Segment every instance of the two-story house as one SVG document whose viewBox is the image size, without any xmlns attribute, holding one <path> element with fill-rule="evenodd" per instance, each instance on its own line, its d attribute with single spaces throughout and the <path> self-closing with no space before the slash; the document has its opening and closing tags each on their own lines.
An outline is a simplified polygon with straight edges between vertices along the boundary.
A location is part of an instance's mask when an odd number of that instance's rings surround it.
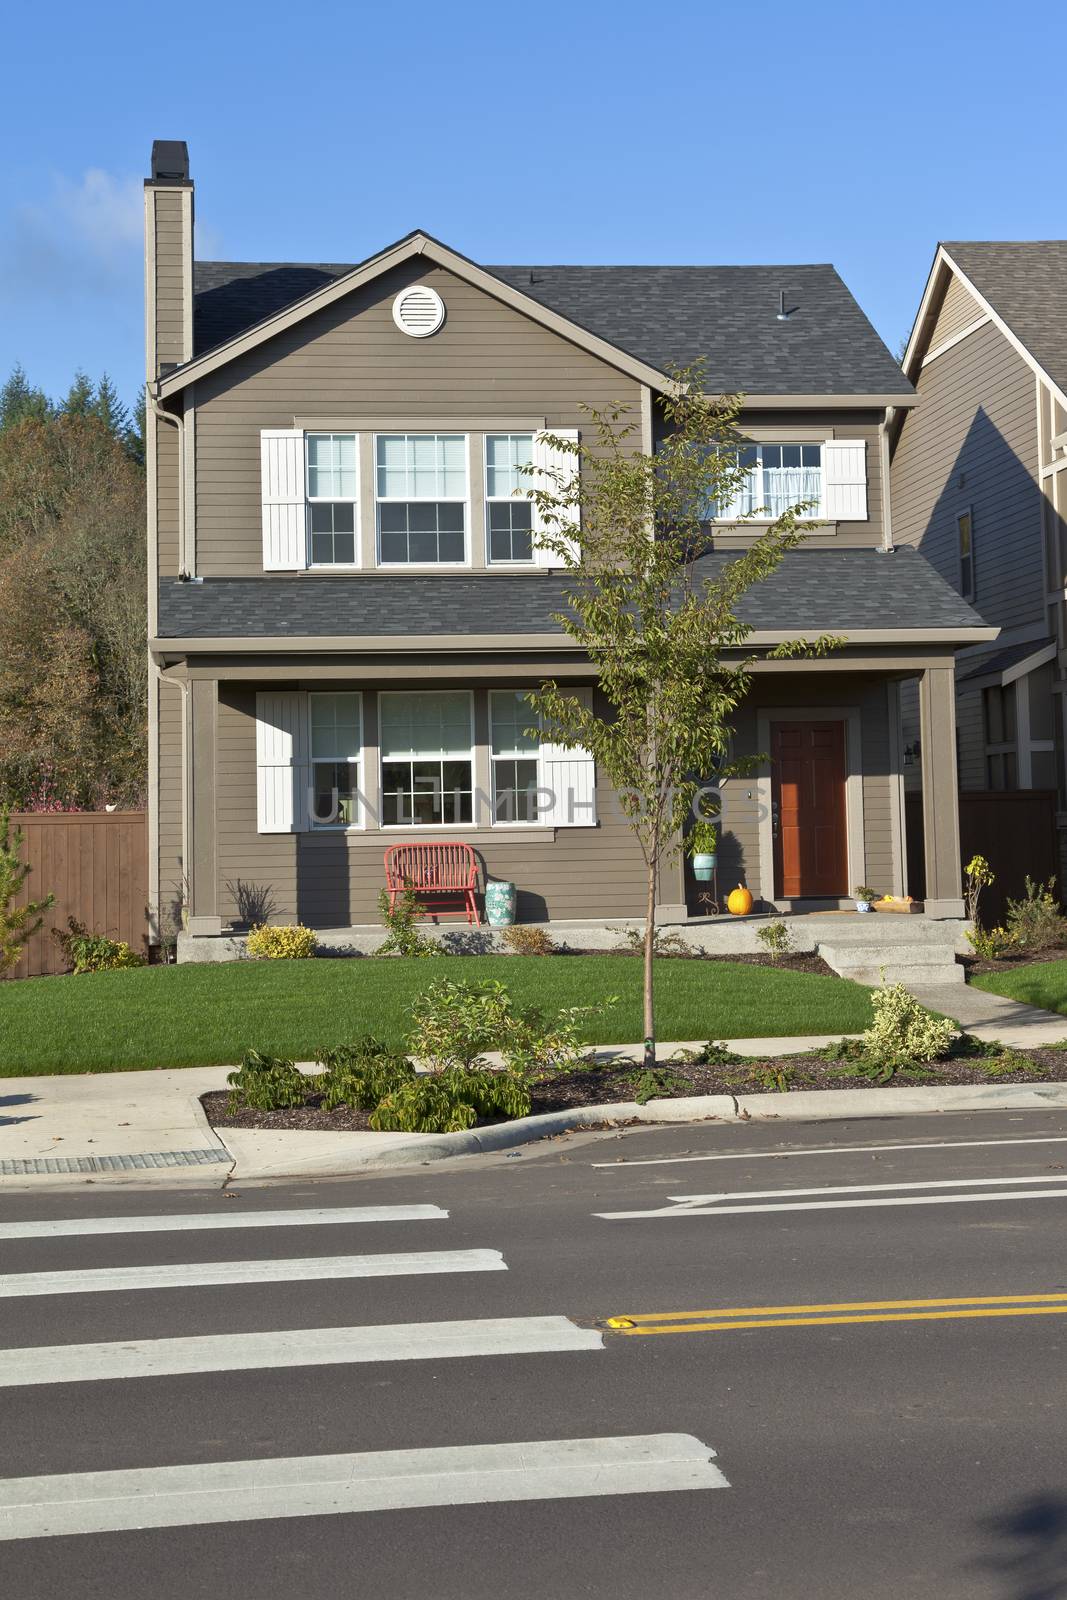
<svg viewBox="0 0 1067 1600">
<path fill-rule="evenodd" d="M 949 242 L 938 247 L 904 358 L 904 370 L 917 389 L 920 404 L 900 412 L 891 425 L 894 538 L 919 550 L 948 582 L 1000 630 L 999 637 L 962 646 L 957 659 L 957 715 L 960 788 L 965 792 L 1040 789 L 1059 792 L 1060 859 L 1067 864 L 1067 816 L 1064 812 L 1065 614 L 1067 487 L 1067 241 Z M 926 758 L 913 695 L 905 697 L 905 747 Z"/>
<path fill-rule="evenodd" d="M 552 468 L 546 433 L 580 438 L 590 407 L 623 406 L 643 449 L 654 448 L 670 372 L 702 358 L 717 393 L 744 392 L 750 486 L 714 527 L 713 567 L 754 534 L 738 511 L 813 501 L 810 538 L 745 603 L 754 649 L 825 631 L 844 644 L 824 661 L 761 662 L 734 732 L 738 750 L 768 755 L 760 775 L 727 786 L 721 858 L 728 887 L 743 879 L 759 900 L 784 910 L 845 904 L 856 882 L 899 894 L 906 890 L 898 703 L 902 683 L 918 682 L 925 744 L 927 912 L 961 915 L 954 755 L 954 652 L 995 635 L 918 551 L 893 549 L 886 419 L 916 395 L 831 266 L 741 267 L 481 266 L 418 231 L 355 266 L 193 262 L 193 191 L 184 143 L 158 142 L 145 190 L 150 590 L 150 867 L 157 913 L 181 898 L 191 935 L 220 934 L 251 890 L 269 899 L 276 918 L 336 929 L 374 923 L 385 847 L 397 839 L 462 839 L 476 850 L 483 878 L 515 881 L 520 919 L 561 921 L 641 916 L 644 902 L 641 859 L 616 799 L 589 757 L 530 738 L 523 692 L 548 675 L 595 696 L 594 672 L 557 624 L 568 581 L 544 553 L 521 467 Z M 663 920 L 680 922 L 701 909 L 680 859 L 662 883 Z"/>
</svg>

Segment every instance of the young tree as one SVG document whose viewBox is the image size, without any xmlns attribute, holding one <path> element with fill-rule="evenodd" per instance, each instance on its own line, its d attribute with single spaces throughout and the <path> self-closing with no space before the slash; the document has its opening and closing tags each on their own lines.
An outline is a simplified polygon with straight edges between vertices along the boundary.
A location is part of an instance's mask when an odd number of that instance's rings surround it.
<svg viewBox="0 0 1067 1600">
<path fill-rule="evenodd" d="M 644 1064 L 655 1065 L 654 976 L 655 917 L 661 868 L 678 850 L 714 772 L 718 781 L 752 770 L 760 758 L 730 758 L 732 717 L 748 692 L 756 660 L 823 654 L 837 645 L 832 637 L 793 641 L 762 653 L 745 648 L 751 628 L 738 613 L 746 592 L 771 574 L 786 553 L 804 538 L 798 519 L 808 507 L 800 504 L 778 517 L 744 550 L 710 558 L 709 520 L 715 506 L 734 506 L 746 485 L 749 469 L 740 461 L 739 398 L 707 399 L 700 369 L 679 373 L 664 403 L 666 428 L 653 455 L 635 447 L 635 427 L 620 408 L 591 412 L 591 437 L 580 444 L 554 436 L 549 442 L 563 464 L 548 474 L 551 482 L 528 490 L 542 531 L 537 537 L 571 573 L 567 610 L 555 619 L 594 664 L 605 707 L 588 706 L 552 680 L 528 697 L 549 737 L 564 748 L 586 748 L 616 791 L 645 861 L 647 889 L 644 959 Z"/>
<path fill-rule="evenodd" d="M 12 832 L 8 814 L 0 811 L 0 978 L 17 965 L 24 945 L 41 926 L 43 914 L 54 902 L 54 896 L 50 894 L 42 901 L 29 901 L 20 907 L 13 904 L 32 868 L 20 858 L 24 836 L 17 828 Z"/>
</svg>

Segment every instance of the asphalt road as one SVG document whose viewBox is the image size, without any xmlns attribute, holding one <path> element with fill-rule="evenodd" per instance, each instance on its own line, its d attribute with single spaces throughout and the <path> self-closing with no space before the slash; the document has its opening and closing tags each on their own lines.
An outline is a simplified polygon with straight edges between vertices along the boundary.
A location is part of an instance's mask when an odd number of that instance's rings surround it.
<svg viewBox="0 0 1067 1600">
<path fill-rule="evenodd" d="M 333 1600 L 337 1597 L 665 1600 L 1054 1600 L 1067 1594 L 1067 1114 L 1052 1112 L 874 1120 L 849 1124 L 645 1129 L 553 1141 L 515 1154 L 400 1173 L 212 1193 L 85 1187 L 5 1196 L 0 1204 L 0 1509 L 2 1593 L 27 1600 L 57 1596 Z M 328 1222 L 344 1209 L 433 1206 L 448 1214 Z M 123 1231 L 14 1235 L 22 1225 L 107 1219 Z M 166 1216 L 219 1219 L 230 1226 L 158 1228 Z M 120 1271 L 172 1268 L 165 1288 Z M 296 1211 L 317 1218 L 280 1224 L 270 1215 Z"/>
</svg>

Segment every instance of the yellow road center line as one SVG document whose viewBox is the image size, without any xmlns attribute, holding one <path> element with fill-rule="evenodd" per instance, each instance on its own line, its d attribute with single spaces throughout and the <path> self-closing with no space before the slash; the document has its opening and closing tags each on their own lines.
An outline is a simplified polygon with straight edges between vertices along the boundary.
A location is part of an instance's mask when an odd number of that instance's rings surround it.
<svg viewBox="0 0 1067 1600">
<path fill-rule="evenodd" d="M 635 1336 L 785 1327 L 820 1326 L 860 1323 L 882 1323 L 918 1320 L 949 1320 L 971 1318 L 1015 1317 L 1037 1315 L 1067 1315 L 1067 1304 L 1055 1305 L 995 1307 L 980 1309 L 965 1309 L 786 1318 L 773 1319 L 761 1318 L 715 1322 L 620 1327 L 613 1330 L 624 1336 Z"/>
<path fill-rule="evenodd" d="M 609 1327 L 622 1320 L 631 1323 L 662 1323 L 697 1319 L 704 1320 L 739 1317 L 813 1314 L 993 1305 L 1025 1305 L 1054 1302 L 1067 1302 L 1067 1292 L 1005 1295 L 883 1300 L 879 1301 L 771 1306 L 752 1306 L 737 1308 L 715 1308 L 691 1311 L 652 1313 L 630 1313 L 608 1320 Z"/>
</svg>

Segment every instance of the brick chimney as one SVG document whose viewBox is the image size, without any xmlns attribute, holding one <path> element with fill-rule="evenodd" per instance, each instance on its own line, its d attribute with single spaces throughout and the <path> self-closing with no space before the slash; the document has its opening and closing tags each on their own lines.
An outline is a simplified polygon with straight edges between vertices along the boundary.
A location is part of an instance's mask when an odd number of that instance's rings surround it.
<svg viewBox="0 0 1067 1600">
<path fill-rule="evenodd" d="M 150 382 L 191 358 L 193 351 L 193 185 L 189 176 L 189 161 L 186 141 L 156 140 L 152 145 L 151 176 L 145 180 L 145 268 L 146 374 Z"/>
</svg>

